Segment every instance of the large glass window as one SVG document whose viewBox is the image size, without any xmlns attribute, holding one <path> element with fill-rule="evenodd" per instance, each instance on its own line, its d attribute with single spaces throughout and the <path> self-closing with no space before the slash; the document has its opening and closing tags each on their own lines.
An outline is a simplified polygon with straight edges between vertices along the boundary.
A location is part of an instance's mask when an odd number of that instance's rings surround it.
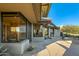
<svg viewBox="0 0 79 59">
<path fill-rule="evenodd" d="M 27 39 L 27 28 L 26 30 L 27 26 L 26 28 L 27 24 L 26 26 L 27 22 L 25 20 L 24 22 L 24 18 L 23 20 L 18 13 L 4 13 L 0 14 L 2 15 L 2 36 L 3 34 L 2 42 L 19 42 L 25 39 Z"/>
</svg>

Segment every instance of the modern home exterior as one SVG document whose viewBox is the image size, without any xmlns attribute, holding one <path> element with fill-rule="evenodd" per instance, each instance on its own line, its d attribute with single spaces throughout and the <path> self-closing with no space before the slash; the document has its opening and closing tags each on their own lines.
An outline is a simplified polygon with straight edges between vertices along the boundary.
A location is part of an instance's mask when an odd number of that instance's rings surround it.
<svg viewBox="0 0 79 59">
<path fill-rule="evenodd" d="M 18 4 L 14 3 L 16 4 L 11 3 L 7 4 L 8 3 L 3 3 L 1 4 L 0 5 L 0 29 L 1 27 L 0 34 L 1 34 L 0 37 L 0 42 L 8 47 L 10 53 L 15 54 L 19 55 L 17 54 L 23 54 L 24 50 L 25 50 L 29 47 L 30 43 L 31 41 L 32 43 L 33 35 L 33 27 L 34 25 L 32 24 L 36 24 L 39 25 L 40 17 L 40 10 L 41 12 L 40 7 L 41 4 L 35 4 L 29 3 L 31 4 L 26 3 L 28 4 L 24 3 L 26 4 L 22 3 L 24 4 L 20 3 Z"/>
<path fill-rule="evenodd" d="M 4 3 L 0 4 L 0 26 L 1 30 L 0 31 L 0 43 L 4 45 L 8 48 L 8 50 L 11 54 L 20 55 L 24 53 L 24 51 L 28 49 L 32 40 L 36 38 L 37 40 L 40 36 L 42 40 L 42 38 L 44 39 L 48 34 L 48 38 L 54 37 L 55 36 L 60 35 L 60 32 L 58 28 L 59 27 L 57 27 L 52 23 L 50 18 L 47 17 L 48 12 L 50 8 L 50 4 L 46 3 L 42 4 L 38 3 L 40 4 L 36 3 L 32 4 L 33 3 L 22 3 L 24 4 L 20 3 Z M 58 30 L 59 31 L 59 35 L 58 32 Z"/>
</svg>

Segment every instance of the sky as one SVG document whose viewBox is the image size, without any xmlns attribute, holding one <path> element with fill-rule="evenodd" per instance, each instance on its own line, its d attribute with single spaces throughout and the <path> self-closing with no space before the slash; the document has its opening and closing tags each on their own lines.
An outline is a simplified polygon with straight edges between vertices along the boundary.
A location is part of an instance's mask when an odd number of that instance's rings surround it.
<svg viewBox="0 0 79 59">
<path fill-rule="evenodd" d="M 48 17 L 51 18 L 53 23 L 58 26 L 65 25 L 79 25 L 79 3 L 52 3 L 51 6 L 50 11 L 49 9 Z"/>
</svg>

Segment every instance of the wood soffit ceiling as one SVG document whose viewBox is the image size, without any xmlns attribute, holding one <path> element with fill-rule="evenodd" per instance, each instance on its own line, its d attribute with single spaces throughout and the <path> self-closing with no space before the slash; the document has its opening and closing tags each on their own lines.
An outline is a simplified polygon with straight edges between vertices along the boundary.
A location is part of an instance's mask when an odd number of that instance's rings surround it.
<svg viewBox="0 0 79 59">
<path fill-rule="evenodd" d="M 48 3 L 44 3 L 42 4 L 41 5 L 41 16 L 43 17 L 47 17 L 48 12 L 50 8 L 50 4 Z"/>
<path fill-rule="evenodd" d="M 40 8 L 40 4 L 36 4 L 28 3 L 0 3 L 0 11 L 3 12 L 20 12 L 32 23 L 38 23 L 36 22 L 40 20 L 40 11 L 41 13 Z"/>
</svg>

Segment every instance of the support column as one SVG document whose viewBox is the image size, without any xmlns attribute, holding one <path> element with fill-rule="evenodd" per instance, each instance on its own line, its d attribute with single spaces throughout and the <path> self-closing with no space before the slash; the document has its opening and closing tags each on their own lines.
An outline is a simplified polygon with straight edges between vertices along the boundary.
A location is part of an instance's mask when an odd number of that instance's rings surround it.
<svg viewBox="0 0 79 59">
<path fill-rule="evenodd" d="M 42 25 L 43 30 L 42 34 L 43 32 L 43 37 L 45 37 L 45 29 Z"/>
<path fill-rule="evenodd" d="M 28 38 L 30 43 L 32 41 L 31 36 L 31 23 L 29 22 L 27 22 L 27 40 Z"/>
<path fill-rule="evenodd" d="M 53 29 L 53 38 L 54 36 L 54 27 Z"/>
<path fill-rule="evenodd" d="M 42 37 L 46 36 L 44 34 L 44 29 L 43 25 L 40 25 L 40 29 L 42 33 Z"/>
<path fill-rule="evenodd" d="M 2 37 L 1 32 L 1 28 L 2 30 L 1 23 L 1 11 L 0 13 L 0 43 L 2 39 L 1 38 L 2 38 L 1 35 Z"/>
<path fill-rule="evenodd" d="M 31 37 L 33 41 L 33 24 L 31 24 L 31 28 L 32 26 L 31 31 Z"/>
<path fill-rule="evenodd" d="M 50 26 L 48 29 L 48 35 L 50 39 Z"/>
<path fill-rule="evenodd" d="M 58 34 L 56 28 L 54 31 L 54 35 L 56 38 L 57 34 Z"/>
</svg>

